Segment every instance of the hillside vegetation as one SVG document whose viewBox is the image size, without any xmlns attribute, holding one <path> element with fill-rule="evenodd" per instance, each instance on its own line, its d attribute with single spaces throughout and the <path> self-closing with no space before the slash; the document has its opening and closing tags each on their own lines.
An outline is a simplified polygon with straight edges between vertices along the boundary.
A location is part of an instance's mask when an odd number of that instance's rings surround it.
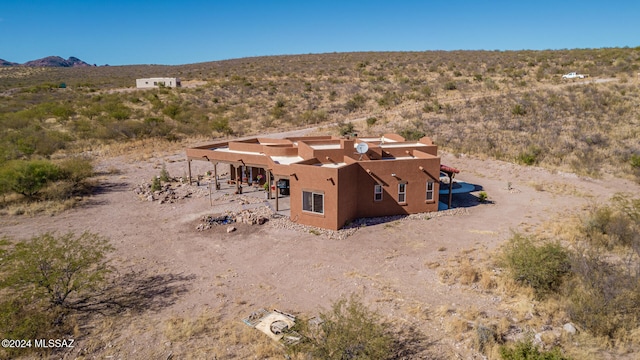
<svg viewBox="0 0 640 360">
<path fill-rule="evenodd" d="M 331 126 L 346 120 L 366 118 L 367 122 L 357 123 L 355 131 L 372 135 L 395 130 L 410 138 L 429 134 L 440 147 L 452 152 L 478 154 L 531 165 L 568 168 L 572 172 L 596 176 L 603 171 L 630 175 L 638 179 L 640 172 L 638 71 L 640 64 L 640 48 L 611 48 L 607 49 L 544 51 L 485 51 L 354 53 L 261 57 L 176 66 L 133 66 L 69 68 L 36 68 L 10 67 L 0 68 L 0 164 L 14 159 L 47 158 L 61 150 L 76 152 L 93 149 L 98 145 L 144 138 L 157 138 L 172 141 L 196 136 L 209 138 L 246 135 L 313 125 Z M 135 90 L 135 78 L 152 76 L 178 76 L 186 87 L 175 89 Z M 587 81 L 561 80 L 561 74 L 576 71 L 590 75 Z"/>
</svg>

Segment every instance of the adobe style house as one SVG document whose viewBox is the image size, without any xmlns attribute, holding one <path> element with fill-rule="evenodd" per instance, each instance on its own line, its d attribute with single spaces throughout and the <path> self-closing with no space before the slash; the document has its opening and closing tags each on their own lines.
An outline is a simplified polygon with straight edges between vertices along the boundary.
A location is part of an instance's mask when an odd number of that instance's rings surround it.
<svg viewBox="0 0 640 360">
<path fill-rule="evenodd" d="M 377 138 L 339 138 L 328 136 L 302 137 L 281 139 L 259 138 L 215 143 L 186 150 L 190 174 L 191 160 L 203 160 L 215 163 L 229 163 L 231 179 L 237 183 L 257 181 L 261 184 L 267 181 L 270 190 L 272 181 L 289 181 L 291 220 L 298 223 L 336 230 L 355 218 L 385 216 L 438 211 L 441 163 L 437 153 L 437 148 L 427 136 L 417 141 L 407 141 L 397 134 L 387 134 Z M 444 171 L 451 177 L 457 170 L 443 166 Z"/>
<path fill-rule="evenodd" d="M 168 87 L 181 87 L 181 82 L 179 78 L 145 78 L 141 79 L 136 79 L 136 88 L 157 88 L 161 86 Z"/>
</svg>

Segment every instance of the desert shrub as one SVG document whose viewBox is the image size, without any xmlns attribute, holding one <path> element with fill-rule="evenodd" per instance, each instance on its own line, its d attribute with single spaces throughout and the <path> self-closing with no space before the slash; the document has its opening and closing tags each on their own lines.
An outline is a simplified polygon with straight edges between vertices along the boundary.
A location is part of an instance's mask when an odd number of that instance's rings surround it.
<svg viewBox="0 0 640 360">
<path fill-rule="evenodd" d="M 94 117 L 96 117 L 102 113 L 102 107 L 98 104 L 94 103 L 89 105 L 85 107 L 80 110 L 80 114 L 86 116 L 89 120 L 93 120 Z"/>
<path fill-rule="evenodd" d="M 428 102 L 422 107 L 422 111 L 427 112 L 425 113 L 434 112 L 441 112 L 439 111 L 443 109 L 443 106 L 436 100 L 434 100 L 434 101 L 430 103 Z"/>
<path fill-rule="evenodd" d="M 93 176 L 94 172 L 93 165 L 91 160 L 87 158 L 77 157 L 72 157 L 67 159 L 66 159 L 59 163 L 60 173 L 60 177 L 58 178 L 71 182 L 75 186 L 80 185 L 83 181 L 92 176 Z"/>
<path fill-rule="evenodd" d="M 376 124 L 377 120 L 377 118 L 375 117 L 370 117 L 366 119 L 367 126 L 370 127 L 374 126 Z"/>
<path fill-rule="evenodd" d="M 167 169 L 165 164 L 164 163 L 160 172 L 159 179 L 163 182 L 167 182 L 171 180 L 171 177 Z"/>
<path fill-rule="evenodd" d="M 56 319 L 59 315 L 58 311 L 53 311 L 39 304 L 32 304 L 23 299 L 17 298 L 5 299 L 0 302 L 0 336 L 4 339 L 30 339 L 57 338 L 63 338 L 65 334 L 69 332 L 69 327 L 64 324 L 55 324 Z M 37 351 L 35 347 L 19 348 L 14 348 L 4 347 L 0 349 L 0 358 L 6 359 L 16 358 L 28 352 Z"/>
<path fill-rule="evenodd" d="M 581 237 L 586 242 L 572 258 L 572 270 L 576 275 L 568 290 L 569 303 L 568 311 L 573 320 L 595 335 L 608 337 L 612 339 L 624 337 L 624 334 L 637 329 L 637 320 L 640 316 L 640 200 L 619 194 L 614 197 L 611 205 L 598 207 L 590 211 L 581 225 Z"/>
<path fill-rule="evenodd" d="M 228 136 L 233 134 L 234 132 L 232 128 L 230 127 L 229 123 L 229 119 L 225 117 L 216 117 L 211 123 L 212 129 L 217 132 Z"/>
<path fill-rule="evenodd" d="M 418 119 L 414 119 L 411 123 L 411 125 L 401 129 L 397 133 L 407 140 L 418 140 L 426 135 L 425 127 L 425 123 Z"/>
<path fill-rule="evenodd" d="M 488 194 L 484 191 L 480 191 L 478 194 L 478 200 L 481 202 L 485 202 L 488 198 Z"/>
<path fill-rule="evenodd" d="M 535 245 L 533 239 L 520 234 L 514 234 L 507 244 L 503 251 L 503 261 L 511 277 L 518 282 L 528 286 L 532 287 L 537 297 L 543 297 L 552 292 L 556 292 L 559 288 L 570 269 L 569 253 L 558 243 L 546 243 L 539 246 Z"/>
<path fill-rule="evenodd" d="M 366 99 L 363 95 L 359 94 L 355 94 L 351 99 L 349 99 L 345 105 L 345 109 L 349 112 L 352 112 L 361 108 L 364 107 L 365 103 L 366 103 Z"/>
<path fill-rule="evenodd" d="M 75 115 L 75 111 L 74 107 L 70 104 L 66 103 L 60 103 L 55 105 L 55 106 L 51 108 L 51 115 L 53 115 L 57 117 L 58 118 L 65 120 L 69 119 L 71 116 Z"/>
<path fill-rule="evenodd" d="M 60 168 L 49 161 L 43 160 L 32 160 L 28 161 L 22 160 L 15 160 L 5 164 L 0 170 L 0 178 L 4 179 L 5 186 L 17 193 L 21 194 L 30 199 L 35 198 L 38 193 L 49 183 L 58 180 L 61 174 Z"/>
<path fill-rule="evenodd" d="M 633 168 L 640 168 L 640 155 L 633 154 L 630 158 L 630 163 Z"/>
<path fill-rule="evenodd" d="M 527 165 L 532 165 L 537 164 L 540 160 L 540 156 L 542 153 L 542 149 L 539 148 L 534 146 L 531 146 L 526 150 L 522 152 L 518 155 L 517 160 L 520 163 Z"/>
<path fill-rule="evenodd" d="M 567 310 L 572 320 L 594 335 L 607 337 L 611 339 L 622 338 L 627 334 L 637 328 L 637 320 L 640 316 L 640 282 L 637 276 L 630 274 L 623 269 L 615 266 L 597 257 L 581 254 L 574 259 L 574 272 L 578 275 L 575 281 L 569 288 L 569 302 Z"/>
<path fill-rule="evenodd" d="M 4 196 L 2 197 L 4 201 L 5 199 L 6 194 L 9 194 L 12 190 L 11 186 L 12 180 L 11 176 L 9 171 L 4 170 L 4 166 L 0 165 L 0 195 Z"/>
<path fill-rule="evenodd" d="M 498 335 L 495 329 L 491 327 L 486 326 L 478 322 L 475 327 L 476 332 L 475 343 L 476 348 L 482 353 L 486 353 L 489 348 L 499 340 Z"/>
<path fill-rule="evenodd" d="M 621 247 L 631 250 L 640 260 L 640 199 L 636 198 L 631 198 L 623 194 L 617 194 L 613 199 L 612 205 L 593 207 L 582 222 L 581 233 L 590 245 L 601 246 L 611 251 L 614 247 Z"/>
<path fill-rule="evenodd" d="M 426 98 L 427 98 L 431 97 L 432 93 L 432 89 L 428 86 L 424 86 L 420 89 L 420 93 Z"/>
<path fill-rule="evenodd" d="M 104 284 L 109 269 L 107 257 L 112 248 L 106 239 L 96 234 L 86 232 L 80 235 L 70 233 L 60 236 L 50 233 L 35 236 L 30 239 L 17 241 L 5 238 L 0 243 L 3 259 L 0 263 L 0 273 L 4 276 L 0 282 L 0 289 L 3 293 L 3 299 L 0 303 L 0 337 L 14 339 L 56 338 L 71 333 L 72 324 L 67 316 L 70 310 L 82 308 L 92 297 L 93 292 Z M 17 353 L 9 349 L 4 349 L 7 356 L 12 357 Z M 3 355 L 0 348 L 0 358 Z"/>
<path fill-rule="evenodd" d="M 104 111 L 106 111 L 109 116 L 117 120 L 124 120 L 128 119 L 131 115 L 131 109 L 125 105 L 121 103 L 116 102 L 112 102 L 104 105 Z"/>
<path fill-rule="evenodd" d="M 173 119 L 175 119 L 178 114 L 182 111 L 182 108 L 177 104 L 167 104 L 162 111 L 162 113 L 168 116 Z"/>
<path fill-rule="evenodd" d="M 283 99 L 278 99 L 273 107 L 270 111 L 271 116 L 276 119 L 280 119 L 283 118 L 286 113 L 287 112 L 285 107 L 286 103 Z"/>
<path fill-rule="evenodd" d="M 159 191 L 163 188 L 162 187 L 161 181 L 159 176 L 157 176 L 152 179 L 151 187 L 151 191 Z"/>
<path fill-rule="evenodd" d="M 522 104 L 515 104 L 512 108 L 511 113 L 514 115 L 518 116 L 522 116 L 526 115 L 527 112 L 525 108 Z"/>
<path fill-rule="evenodd" d="M 79 235 L 69 233 L 59 236 L 52 233 L 47 233 L 36 236 L 28 240 L 16 242 L 7 252 L 6 257 L 0 266 L 6 278 L 0 283 L 1 289 L 6 289 L 17 296 L 30 300 L 45 300 L 50 306 L 65 308 L 80 304 L 105 280 L 105 276 L 109 271 L 106 256 L 112 249 L 107 240 L 99 235 L 86 232 Z"/>
<path fill-rule="evenodd" d="M 163 119 L 156 117 L 148 117 L 143 120 L 142 124 L 141 133 L 143 136 L 154 137 L 165 137 L 170 134 L 173 127 L 166 123 Z"/>
<path fill-rule="evenodd" d="M 380 106 L 388 109 L 401 103 L 401 99 L 399 95 L 395 92 L 391 92 L 387 91 L 381 98 L 377 100 L 377 102 Z"/>
<path fill-rule="evenodd" d="M 352 297 L 348 300 L 342 299 L 334 302 L 330 311 L 320 314 L 321 323 L 316 325 L 305 322 L 299 322 L 298 331 L 305 337 L 302 342 L 292 348 L 293 352 L 310 354 L 313 358 L 330 360 L 357 359 L 391 359 L 394 346 L 394 337 L 382 322 L 379 314 L 368 309 L 359 299 Z"/>
<path fill-rule="evenodd" d="M 348 122 L 339 121 L 338 124 L 338 131 L 341 136 L 349 135 L 353 133 L 355 129 L 354 123 Z"/>
<path fill-rule="evenodd" d="M 405 128 L 400 131 L 399 134 L 400 135 L 407 140 L 418 140 L 423 137 L 427 135 L 426 134 L 423 130 L 415 128 Z"/>
<path fill-rule="evenodd" d="M 322 110 L 307 110 L 301 114 L 301 118 L 304 123 L 307 124 L 316 124 L 321 123 L 327 120 L 328 116 L 326 111 Z"/>
<path fill-rule="evenodd" d="M 564 356 L 558 347 L 550 351 L 542 351 L 535 346 L 530 340 L 527 341 L 522 341 L 518 342 L 514 345 L 508 346 L 500 346 L 499 352 L 502 360 L 570 360 L 571 358 Z"/>
<path fill-rule="evenodd" d="M 39 126 L 31 126 L 17 131 L 8 133 L 4 140 L 12 149 L 14 154 L 11 158 L 29 157 L 33 155 L 39 155 L 47 157 L 54 153 L 57 150 L 65 148 L 68 142 L 72 140 L 71 135 L 54 130 L 47 130 Z"/>
<path fill-rule="evenodd" d="M 457 85 L 455 81 L 447 81 L 444 85 L 444 89 L 450 91 L 455 90 L 457 89 Z"/>
</svg>

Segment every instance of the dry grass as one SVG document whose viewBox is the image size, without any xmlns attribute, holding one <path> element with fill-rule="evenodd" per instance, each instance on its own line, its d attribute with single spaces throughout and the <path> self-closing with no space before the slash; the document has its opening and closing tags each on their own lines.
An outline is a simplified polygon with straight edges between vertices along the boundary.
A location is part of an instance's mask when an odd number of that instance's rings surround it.
<svg viewBox="0 0 640 360">
<path fill-rule="evenodd" d="M 569 182 L 563 181 L 564 182 L 557 181 L 549 182 L 531 181 L 527 184 L 539 192 L 545 191 L 557 195 L 569 195 L 577 197 L 589 198 L 593 196 L 592 195 L 583 190 L 578 188 L 575 184 Z"/>
<path fill-rule="evenodd" d="M 48 200 L 33 202 L 18 201 L 12 202 L 0 202 L 0 215 L 21 216 L 19 215 L 34 216 L 41 214 L 50 215 L 55 215 L 75 207 L 82 201 L 80 198 L 70 198 L 72 199 L 56 200 Z"/>
<path fill-rule="evenodd" d="M 180 318 L 175 318 L 168 321 L 165 335 L 169 338 L 174 338 L 178 335 L 175 351 L 176 356 L 197 359 L 203 356 L 210 357 L 212 353 L 217 359 L 226 359 L 247 358 L 253 356 L 263 359 L 269 359 L 282 358 L 284 352 L 282 347 L 270 339 L 264 334 L 243 324 L 239 321 L 221 320 L 208 314 L 203 314 L 192 320 Z M 169 326 L 175 322 L 178 326 Z"/>
<path fill-rule="evenodd" d="M 438 274 L 441 282 L 450 285 L 457 283 L 468 286 L 473 285 L 479 285 L 484 291 L 490 291 L 497 287 L 497 277 L 495 271 L 489 268 L 490 256 L 483 251 L 478 252 L 478 249 L 472 248 L 462 250 L 460 254 L 448 259 L 446 264 L 442 264 L 438 262 L 429 262 L 424 265 L 430 269 L 442 268 Z"/>
</svg>

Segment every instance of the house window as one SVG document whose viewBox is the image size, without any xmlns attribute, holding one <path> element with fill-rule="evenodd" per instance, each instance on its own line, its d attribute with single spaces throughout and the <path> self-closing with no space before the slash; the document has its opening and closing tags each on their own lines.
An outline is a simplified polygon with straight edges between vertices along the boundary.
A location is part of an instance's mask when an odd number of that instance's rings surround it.
<svg viewBox="0 0 640 360">
<path fill-rule="evenodd" d="M 426 182 L 426 200 L 429 201 L 434 201 L 434 182 L 430 180 Z"/>
<path fill-rule="evenodd" d="M 374 201 L 382 201 L 383 197 L 383 190 L 382 185 L 377 184 L 375 185 L 374 186 Z"/>
<path fill-rule="evenodd" d="M 157 86 L 158 84 L 155 80 L 154 82 L 154 86 Z"/>
<path fill-rule="evenodd" d="M 320 214 L 324 214 L 324 195 L 323 193 L 308 191 L 303 191 L 302 193 L 303 207 L 303 211 L 312 212 Z"/>
<path fill-rule="evenodd" d="M 406 183 L 400 183 L 402 184 L 398 184 L 398 202 L 401 203 L 406 203 Z"/>
</svg>

